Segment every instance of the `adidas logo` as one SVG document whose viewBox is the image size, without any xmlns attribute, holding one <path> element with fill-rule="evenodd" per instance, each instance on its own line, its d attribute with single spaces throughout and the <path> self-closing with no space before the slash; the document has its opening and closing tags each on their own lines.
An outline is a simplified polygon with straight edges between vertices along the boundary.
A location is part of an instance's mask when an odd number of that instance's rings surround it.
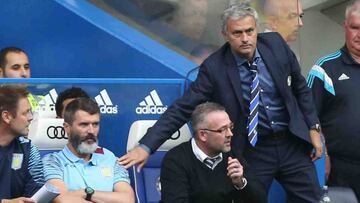
<svg viewBox="0 0 360 203">
<path fill-rule="evenodd" d="M 167 110 L 167 106 L 164 106 L 160 99 L 159 95 L 157 94 L 156 90 L 152 90 L 150 93 L 150 95 L 146 96 L 144 100 L 139 103 L 139 107 L 137 107 L 135 111 L 136 111 L 137 114 L 162 114 Z"/>
<path fill-rule="evenodd" d="M 113 104 L 106 90 L 107 89 L 105 89 L 101 91 L 100 94 L 95 97 L 95 101 L 98 103 L 100 110 L 101 113 L 104 114 L 117 114 L 118 112 L 118 106 Z"/>
<path fill-rule="evenodd" d="M 43 97 L 42 98 L 39 102 L 39 106 L 41 107 L 41 111 L 55 111 L 55 105 L 58 95 L 55 89 L 54 88 L 50 90 L 48 94 L 47 94 Z"/>
<path fill-rule="evenodd" d="M 342 73 L 340 77 L 338 78 L 339 82 L 341 80 L 345 80 L 350 79 L 350 77 L 343 73 Z"/>
</svg>

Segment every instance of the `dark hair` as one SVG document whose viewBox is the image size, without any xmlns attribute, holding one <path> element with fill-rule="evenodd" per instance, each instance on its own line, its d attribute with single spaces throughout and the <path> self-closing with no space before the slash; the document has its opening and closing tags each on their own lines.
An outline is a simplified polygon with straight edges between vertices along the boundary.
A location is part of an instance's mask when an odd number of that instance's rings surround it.
<svg viewBox="0 0 360 203">
<path fill-rule="evenodd" d="M 23 85 L 5 84 L 7 85 L 0 85 L 0 114 L 4 111 L 8 111 L 14 115 L 15 116 L 16 116 L 17 106 L 18 108 L 18 103 L 21 98 L 26 98 L 29 93 Z"/>
<path fill-rule="evenodd" d="M 5 47 L 7 48 L 3 48 L 0 52 L 0 68 L 5 69 L 6 63 L 7 63 L 6 58 L 7 54 L 12 52 L 17 53 L 23 53 L 27 55 L 25 51 L 17 47 Z"/>
<path fill-rule="evenodd" d="M 225 111 L 225 108 L 221 105 L 217 103 L 211 102 L 205 102 L 207 103 L 203 103 L 197 106 L 196 107 L 191 116 L 191 123 L 194 130 L 194 132 L 196 132 L 200 126 L 202 124 L 207 122 L 206 117 L 209 113 L 219 111 Z"/>
<path fill-rule="evenodd" d="M 64 117 L 64 121 L 69 124 L 71 125 L 72 124 L 74 120 L 74 116 L 77 111 L 81 110 L 86 112 L 90 114 L 90 115 L 99 114 L 100 114 L 100 110 L 97 103 L 94 101 L 88 98 L 76 98 L 68 104 L 65 108 Z"/>
<path fill-rule="evenodd" d="M 62 115 L 61 115 L 64 108 L 63 104 L 64 100 L 68 99 L 83 98 L 90 98 L 88 94 L 82 89 L 78 87 L 72 87 L 65 90 L 58 95 L 55 105 L 56 114 L 58 117 L 62 117 Z"/>
</svg>

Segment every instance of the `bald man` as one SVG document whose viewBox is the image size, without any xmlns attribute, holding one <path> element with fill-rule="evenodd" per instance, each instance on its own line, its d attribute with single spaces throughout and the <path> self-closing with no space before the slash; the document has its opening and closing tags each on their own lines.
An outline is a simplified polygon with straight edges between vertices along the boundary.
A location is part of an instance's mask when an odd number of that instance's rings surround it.
<svg viewBox="0 0 360 203">
<path fill-rule="evenodd" d="M 299 30 L 303 25 L 302 18 L 304 14 L 302 8 L 301 2 L 298 0 L 266 0 L 264 6 L 264 10 L 265 20 L 264 24 L 265 28 L 265 32 L 271 32 L 269 31 L 279 32 L 286 42 L 291 42 L 296 41 L 298 36 Z"/>
</svg>

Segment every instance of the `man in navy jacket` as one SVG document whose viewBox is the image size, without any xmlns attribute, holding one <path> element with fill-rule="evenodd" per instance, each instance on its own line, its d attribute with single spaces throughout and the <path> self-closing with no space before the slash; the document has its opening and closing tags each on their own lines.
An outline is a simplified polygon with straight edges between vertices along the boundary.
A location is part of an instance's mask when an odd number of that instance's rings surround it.
<svg viewBox="0 0 360 203">
<path fill-rule="evenodd" d="M 170 107 L 140 141 L 140 145 L 118 160 L 127 167 L 139 163 L 138 171 L 144 165 L 149 154 L 153 152 L 164 142 L 180 127 L 189 120 L 191 113 L 197 105 L 206 101 L 217 102 L 224 106 L 228 114 L 235 125 L 233 131 L 232 151 L 238 157 L 244 156 L 249 163 L 249 170 L 253 171 L 268 190 L 274 177 L 286 188 L 289 200 L 295 202 L 318 202 L 320 190 L 313 161 L 322 155 L 322 146 L 319 130 L 319 123 L 313 104 L 311 93 L 301 73 L 297 59 L 286 43 L 278 33 L 266 33 L 258 35 L 256 30 L 257 12 L 252 8 L 239 4 L 224 10 L 222 31 L 227 43 L 206 59 L 200 67 L 197 78 L 187 91 Z M 260 88 L 260 100 L 258 112 L 257 142 L 254 146 L 249 143 L 247 126 L 249 122 L 250 91 L 253 78 L 249 65 L 256 62 Z M 310 153 L 313 146 L 314 152 Z"/>
</svg>

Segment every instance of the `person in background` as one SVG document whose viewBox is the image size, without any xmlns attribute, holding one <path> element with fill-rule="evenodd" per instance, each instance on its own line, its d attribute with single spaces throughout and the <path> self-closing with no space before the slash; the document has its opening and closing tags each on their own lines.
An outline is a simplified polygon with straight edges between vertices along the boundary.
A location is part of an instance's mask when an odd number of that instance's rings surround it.
<svg viewBox="0 0 360 203">
<path fill-rule="evenodd" d="M 15 47 L 6 47 L 0 51 L 0 77 L 7 78 L 30 78 L 31 76 L 30 69 L 29 60 L 28 56 L 25 51 L 19 48 Z"/>
<path fill-rule="evenodd" d="M 169 151 L 163 159 L 160 178 L 162 187 L 161 194 L 161 198 L 163 203 L 188 202 L 248 202 L 246 203 L 255 202 L 260 203 L 267 202 L 267 197 L 264 189 L 250 176 L 245 174 L 245 167 L 235 158 L 230 153 L 233 124 L 225 111 L 225 108 L 218 104 L 209 102 L 198 105 L 195 109 L 192 114 L 191 122 L 195 136 L 190 140 L 177 146 Z"/>
<path fill-rule="evenodd" d="M 6 47 L 0 51 L 0 78 L 30 78 L 31 76 L 30 66 L 29 62 L 29 58 L 26 52 L 23 50 L 17 47 Z M 43 102 L 44 96 L 39 95 L 35 95 L 30 93 L 28 95 L 28 99 L 33 113 L 38 111 L 41 105 L 43 105 L 39 103 Z"/>
<path fill-rule="evenodd" d="M 43 158 L 45 179 L 49 183 L 58 187 L 60 191 L 60 195 L 54 199 L 54 202 L 98 202 L 117 203 L 124 202 L 129 203 L 134 202 L 134 193 L 129 183 L 130 182 L 127 170 L 117 163 L 117 159 L 112 152 L 104 148 L 98 147 L 98 143 L 100 124 L 100 110 L 96 102 L 87 98 L 77 98 L 68 104 L 65 109 L 64 116 L 64 128 L 68 136 L 68 142 L 62 151 L 47 155 Z"/>
<path fill-rule="evenodd" d="M 344 28 L 345 32 L 345 45 L 340 49 L 319 59 L 309 72 L 308 79 L 308 84 L 312 91 L 322 129 L 326 142 L 327 149 L 326 164 L 326 174 L 328 178 L 328 185 L 335 186 L 349 187 L 353 189 L 358 200 L 360 200 L 360 112 L 358 107 L 360 103 L 360 91 L 358 91 L 360 80 L 360 1 L 357 0 L 347 6 L 345 14 Z"/>
<path fill-rule="evenodd" d="M 55 105 L 55 107 L 57 118 L 63 118 L 64 116 L 64 111 L 66 106 L 72 101 L 77 98 L 90 98 L 88 94 L 82 89 L 78 87 L 72 87 L 65 90 L 58 95 Z"/>
<path fill-rule="evenodd" d="M 286 42 L 293 42 L 297 40 L 299 34 L 299 30 L 303 25 L 302 18 L 304 14 L 300 0 L 265 0 L 264 5 L 264 17 L 265 23 L 264 21 L 265 32 L 277 32 L 283 37 Z"/>
<path fill-rule="evenodd" d="M 30 122 L 32 121 L 32 115 L 27 97 L 28 93 L 23 86 L 13 85 L 1 85 L 0 88 L 0 150 L 0 203 L 24 203 L 35 202 L 29 198 L 44 184 L 43 167 L 39 152 L 36 146 L 31 143 L 32 142 L 24 137 L 22 137 L 28 134 Z"/>
<path fill-rule="evenodd" d="M 249 164 L 248 170 L 253 172 L 268 192 L 274 178 L 280 182 L 287 192 L 289 201 L 318 203 L 320 196 L 320 188 L 313 161 L 321 157 L 323 151 L 319 130 L 319 122 L 312 99 L 311 90 L 307 87 L 305 79 L 301 74 L 300 68 L 295 55 L 281 36 L 275 32 L 264 33 L 258 34 L 256 29 L 258 16 L 254 9 L 243 4 L 236 4 L 225 10 L 223 16 L 222 33 L 227 42 L 201 64 L 197 78 L 181 98 L 175 101 L 139 142 L 140 144 L 119 159 L 120 163 L 127 167 L 138 164 L 138 171 L 142 168 L 150 155 L 176 131 L 190 119 L 191 114 L 196 106 L 207 101 L 215 102 L 224 106 L 230 118 L 234 122 L 233 139 L 231 143 L 231 148 L 236 158 L 244 157 Z"/>
</svg>

